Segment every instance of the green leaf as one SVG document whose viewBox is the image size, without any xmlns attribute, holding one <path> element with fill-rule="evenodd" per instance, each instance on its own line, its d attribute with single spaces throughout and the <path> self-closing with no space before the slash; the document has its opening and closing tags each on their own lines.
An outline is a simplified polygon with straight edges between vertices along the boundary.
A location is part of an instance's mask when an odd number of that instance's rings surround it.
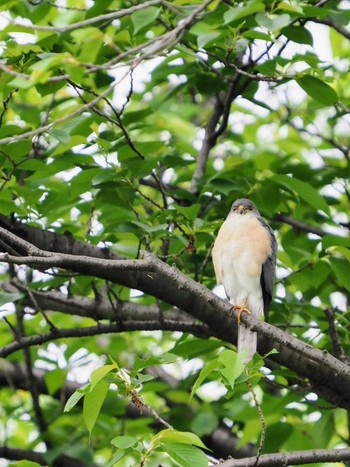
<svg viewBox="0 0 350 467">
<path fill-rule="evenodd" d="M 219 421 L 218 415 L 213 411 L 206 410 L 196 414 L 191 424 L 191 428 L 197 435 L 202 436 L 210 434 L 217 428 Z"/>
<path fill-rule="evenodd" d="M 263 3 L 259 1 L 251 0 L 246 2 L 243 6 L 231 8 L 225 12 L 224 17 L 224 24 L 228 24 L 234 21 L 239 19 L 244 18 L 255 13 L 264 11 L 265 7 Z"/>
<path fill-rule="evenodd" d="M 155 366 L 156 365 L 173 363 L 178 359 L 177 355 L 170 353 L 165 353 L 165 354 L 158 356 L 151 356 L 146 359 L 137 358 L 134 363 L 133 366 L 133 370 L 138 372 L 142 370 L 151 366 Z"/>
<path fill-rule="evenodd" d="M 162 444 L 169 441 L 184 444 L 192 445 L 200 447 L 206 449 L 206 447 L 199 437 L 195 434 L 191 432 L 185 432 L 179 431 L 172 429 L 166 429 L 161 431 L 153 438 L 153 442 L 155 445 Z"/>
<path fill-rule="evenodd" d="M 329 207 L 327 203 L 323 197 L 309 184 L 294 177 L 290 177 L 283 174 L 271 176 L 272 180 L 290 189 L 295 192 L 305 201 L 316 209 L 322 210 L 324 212 L 328 215 L 330 215 Z"/>
<path fill-rule="evenodd" d="M 156 17 L 157 18 L 161 11 L 161 9 L 154 6 L 151 6 L 135 12 L 131 15 L 131 19 L 133 24 L 134 32 L 136 35 L 139 31 L 155 21 Z"/>
<path fill-rule="evenodd" d="M 117 436 L 111 440 L 111 444 L 115 446 L 120 449 L 126 449 L 137 444 L 139 440 L 137 437 L 133 436 Z"/>
<path fill-rule="evenodd" d="M 348 261 L 343 260 L 339 258 L 331 258 L 330 262 L 331 264 L 331 268 L 334 272 L 335 275 L 340 285 L 347 289 L 350 293 L 350 265 Z"/>
<path fill-rule="evenodd" d="M 66 403 L 64 408 L 64 412 L 69 412 L 79 401 L 86 393 L 89 388 L 90 384 L 88 383 L 77 390 L 70 396 Z"/>
<path fill-rule="evenodd" d="M 201 450 L 196 447 L 189 445 L 177 443 L 172 443 L 168 442 L 165 444 L 163 444 L 163 449 L 177 462 L 183 467 L 208 467 L 208 459 L 206 455 Z"/>
<path fill-rule="evenodd" d="M 243 372 L 245 367 L 244 360 L 245 356 L 243 352 L 238 353 L 232 350 L 226 349 L 221 352 L 218 358 L 218 361 L 223 364 L 223 368 L 220 368 L 219 370 L 221 374 L 228 383 L 231 389 L 233 389 L 236 380 Z"/>
<path fill-rule="evenodd" d="M 188 358 L 194 358 L 208 353 L 221 347 L 222 343 L 217 340 L 206 340 L 194 338 L 189 339 L 191 340 L 179 341 L 171 350 L 171 352 L 181 357 Z"/>
<path fill-rule="evenodd" d="M 220 365 L 220 364 L 217 358 L 216 358 L 205 365 L 200 372 L 197 379 L 194 384 L 191 391 L 190 398 L 192 398 L 195 393 L 201 385 L 206 378 L 214 371 L 217 370 Z"/>
<path fill-rule="evenodd" d="M 109 364 L 111 365 L 106 365 L 96 369 L 91 375 L 90 378 L 90 393 L 94 389 L 97 384 L 109 373 L 114 370 L 118 368 L 115 364 Z"/>
<path fill-rule="evenodd" d="M 302 26 L 289 26 L 282 29 L 281 33 L 289 39 L 296 43 L 302 44 L 306 44 L 312 46 L 313 44 L 313 37 L 309 30 Z"/>
<path fill-rule="evenodd" d="M 84 420 L 90 434 L 95 424 L 103 403 L 108 392 L 109 388 L 109 383 L 103 381 L 99 381 L 95 386 L 93 390 L 87 393 L 84 398 L 83 407 L 83 414 Z"/>
<path fill-rule="evenodd" d="M 295 80 L 299 85 L 310 97 L 324 105 L 328 106 L 333 105 L 338 102 L 339 98 L 337 92 L 333 88 L 323 81 L 315 77 L 309 75 L 305 75 Z"/>
<path fill-rule="evenodd" d="M 322 245 L 325 250 L 331 246 L 340 246 L 349 247 L 350 249 L 350 238 L 346 237 L 342 237 L 335 235 L 327 234 L 329 235 L 325 235 L 322 239 Z"/>
<path fill-rule="evenodd" d="M 257 23 L 261 26 L 271 31 L 274 31 L 279 30 L 285 27 L 290 21 L 290 17 L 288 14 L 274 15 L 268 15 L 264 13 L 257 13 L 256 18 Z"/>
<path fill-rule="evenodd" d="M 194 204 L 188 207 L 185 207 L 177 205 L 174 205 L 175 209 L 186 217 L 188 220 L 193 221 L 197 218 L 198 213 L 201 206 L 200 204 Z"/>
<path fill-rule="evenodd" d="M 200 35 L 197 39 L 197 42 L 198 48 L 202 48 L 209 43 L 214 41 L 214 40 L 220 36 L 220 33 L 218 32 L 213 32 L 209 33 Z"/>
</svg>

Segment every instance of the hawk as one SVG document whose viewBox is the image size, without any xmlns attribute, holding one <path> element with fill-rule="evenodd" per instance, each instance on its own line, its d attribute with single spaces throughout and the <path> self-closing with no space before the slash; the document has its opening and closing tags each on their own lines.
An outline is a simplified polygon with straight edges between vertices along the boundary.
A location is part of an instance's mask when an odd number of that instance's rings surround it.
<svg viewBox="0 0 350 467">
<path fill-rule="evenodd" d="M 277 243 L 273 232 L 269 225 L 262 219 L 256 206 L 249 200 L 242 198 L 234 202 L 226 219 L 219 230 L 212 252 L 212 256 L 217 283 L 223 285 L 233 309 L 239 310 L 238 315 L 238 339 L 237 348 L 238 352 L 246 350 L 245 363 L 251 359 L 257 348 L 257 334 L 240 322 L 242 312 L 250 313 L 259 320 L 264 312 L 266 320 L 272 298 L 277 250 Z"/>
</svg>

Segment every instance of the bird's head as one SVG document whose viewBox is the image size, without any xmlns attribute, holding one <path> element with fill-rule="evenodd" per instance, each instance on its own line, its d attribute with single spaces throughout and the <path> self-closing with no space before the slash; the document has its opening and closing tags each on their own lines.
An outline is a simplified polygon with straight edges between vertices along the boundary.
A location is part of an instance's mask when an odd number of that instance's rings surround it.
<svg viewBox="0 0 350 467">
<path fill-rule="evenodd" d="M 235 201 L 232 205 L 231 209 L 231 213 L 240 214 L 242 215 L 250 213 L 252 214 L 259 215 L 259 212 L 254 204 L 254 203 L 247 199 L 243 198 Z"/>
</svg>

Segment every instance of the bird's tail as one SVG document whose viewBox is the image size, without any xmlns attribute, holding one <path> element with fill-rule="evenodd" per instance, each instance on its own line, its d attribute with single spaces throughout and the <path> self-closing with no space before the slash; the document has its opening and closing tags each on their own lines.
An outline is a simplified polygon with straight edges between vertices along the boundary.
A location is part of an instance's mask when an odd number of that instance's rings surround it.
<svg viewBox="0 0 350 467">
<path fill-rule="evenodd" d="M 238 337 L 237 350 L 238 352 L 245 351 L 246 355 L 244 360 L 244 364 L 245 363 L 249 362 L 252 358 L 257 349 L 257 333 L 252 331 L 241 322 L 238 326 Z"/>
</svg>

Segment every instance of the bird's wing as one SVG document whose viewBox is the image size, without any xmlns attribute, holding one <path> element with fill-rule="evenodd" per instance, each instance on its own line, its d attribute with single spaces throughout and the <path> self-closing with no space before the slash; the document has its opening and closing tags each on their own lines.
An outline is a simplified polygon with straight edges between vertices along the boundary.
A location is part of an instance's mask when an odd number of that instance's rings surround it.
<svg viewBox="0 0 350 467">
<path fill-rule="evenodd" d="M 263 219 L 259 217 L 258 219 L 261 224 L 268 230 L 270 236 L 271 242 L 271 253 L 265 262 L 262 266 L 262 271 L 260 279 L 263 294 L 264 308 L 265 319 L 267 320 L 268 316 L 269 306 L 271 302 L 273 293 L 276 262 L 277 250 L 277 242 L 274 234 L 271 228 Z"/>
</svg>

